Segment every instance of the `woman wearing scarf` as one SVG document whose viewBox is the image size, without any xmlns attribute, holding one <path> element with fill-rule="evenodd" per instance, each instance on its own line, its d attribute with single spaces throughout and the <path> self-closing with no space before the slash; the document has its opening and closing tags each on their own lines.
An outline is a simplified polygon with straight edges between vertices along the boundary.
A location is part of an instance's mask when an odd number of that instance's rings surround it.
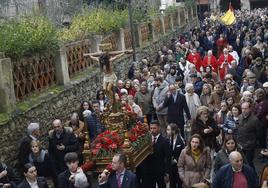
<svg viewBox="0 0 268 188">
<path fill-rule="evenodd" d="M 178 168 L 179 176 L 182 181 L 182 184 L 184 188 L 190 188 L 196 184 L 203 182 L 207 179 L 210 179 L 211 164 L 210 149 L 207 147 L 205 147 L 204 143 L 200 135 L 196 134 L 194 134 L 190 139 L 186 148 L 182 150 L 182 151 L 179 158 L 178 164 Z"/>
<path fill-rule="evenodd" d="M 41 150 L 41 145 L 39 141 L 35 140 L 34 139 L 31 143 L 31 152 L 28 157 L 28 161 L 26 162 L 33 164 L 35 167 L 37 171 L 37 175 L 43 177 L 51 177 L 53 181 L 54 185 L 54 187 L 57 187 L 57 178 L 56 171 L 54 167 L 54 165 L 47 151 L 42 149 Z"/>
</svg>

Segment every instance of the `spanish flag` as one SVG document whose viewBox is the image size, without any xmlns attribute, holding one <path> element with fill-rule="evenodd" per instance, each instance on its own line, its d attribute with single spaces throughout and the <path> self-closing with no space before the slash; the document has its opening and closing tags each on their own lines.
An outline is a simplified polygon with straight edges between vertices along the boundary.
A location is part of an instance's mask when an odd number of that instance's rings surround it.
<svg viewBox="0 0 268 188">
<path fill-rule="evenodd" d="M 221 20 L 223 24 L 228 26 L 234 24 L 236 20 L 234 13 L 234 11 L 231 5 L 231 2 L 229 5 L 229 10 L 219 19 Z"/>
</svg>

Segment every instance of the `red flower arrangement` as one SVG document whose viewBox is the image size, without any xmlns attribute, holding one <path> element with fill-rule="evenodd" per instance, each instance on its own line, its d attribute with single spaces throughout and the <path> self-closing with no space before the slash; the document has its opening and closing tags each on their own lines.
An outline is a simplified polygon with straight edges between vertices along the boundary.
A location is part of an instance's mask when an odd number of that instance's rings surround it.
<svg viewBox="0 0 268 188">
<path fill-rule="evenodd" d="M 129 132 L 129 137 L 130 141 L 134 142 L 138 140 L 138 138 L 143 137 L 148 131 L 146 127 L 140 122 L 137 122 L 135 127 L 131 128 L 131 130 Z"/>
<path fill-rule="evenodd" d="M 96 139 L 93 141 L 92 146 L 91 153 L 92 151 L 93 156 L 100 156 L 101 153 L 105 153 L 102 155 L 106 156 L 110 152 L 116 152 L 116 151 L 123 143 L 123 138 L 115 131 L 110 131 L 106 130 L 106 131 L 98 135 Z"/>
<path fill-rule="evenodd" d="M 124 137 L 123 135 L 119 135 L 116 131 L 108 131 L 108 130 L 98 135 L 97 138 L 93 141 L 91 149 L 92 155 L 98 157 L 112 157 L 115 153 L 119 151 L 121 146 L 122 146 L 124 141 Z M 128 133 L 129 140 L 130 140 L 133 147 L 137 148 L 143 143 L 146 136 L 148 136 L 148 130 L 147 126 L 145 126 L 140 122 L 136 122 L 135 127 L 131 128 Z"/>
</svg>

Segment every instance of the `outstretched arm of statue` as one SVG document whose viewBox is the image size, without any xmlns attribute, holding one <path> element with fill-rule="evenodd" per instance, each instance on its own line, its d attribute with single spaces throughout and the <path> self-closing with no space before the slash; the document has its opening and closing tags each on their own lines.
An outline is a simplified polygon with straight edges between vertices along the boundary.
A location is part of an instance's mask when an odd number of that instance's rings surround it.
<svg viewBox="0 0 268 188">
<path fill-rule="evenodd" d="M 113 51 L 109 52 L 109 55 L 116 55 L 110 58 L 110 62 L 112 62 L 117 59 L 121 57 L 126 53 L 131 53 L 134 51 L 132 50 L 124 50 L 120 51 Z"/>
<path fill-rule="evenodd" d="M 95 62 L 99 63 L 99 58 L 91 55 L 88 56 Z"/>
<path fill-rule="evenodd" d="M 126 53 L 123 52 L 119 54 L 110 58 L 110 62 L 112 62 L 117 59 L 121 57 Z"/>
<path fill-rule="evenodd" d="M 85 53 L 84 56 L 91 56 L 89 57 L 94 56 L 99 56 L 105 54 L 105 52 L 95 52 L 93 53 Z"/>
<path fill-rule="evenodd" d="M 111 51 L 110 50 L 109 55 L 115 55 L 123 53 L 131 53 L 134 51 L 131 49 L 127 50 L 123 50 L 117 51 Z"/>
</svg>

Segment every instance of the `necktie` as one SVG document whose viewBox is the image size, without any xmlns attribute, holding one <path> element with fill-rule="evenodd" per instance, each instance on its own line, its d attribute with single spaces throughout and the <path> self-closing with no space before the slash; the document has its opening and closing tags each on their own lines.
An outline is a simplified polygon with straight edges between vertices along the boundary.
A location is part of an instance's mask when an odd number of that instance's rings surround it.
<svg viewBox="0 0 268 188">
<path fill-rule="evenodd" d="M 153 140 L 153 144 L 156 144 L 157 138 L 158 137 L 154 137 Z"/>
<path fill-rule="evenodd" d="M 121 184 L 122 184 L 121 180 L 122 174 L 119 174 L 117 178 L 117 180 L 118 188 L 121 188 Z"/>
</svg>

